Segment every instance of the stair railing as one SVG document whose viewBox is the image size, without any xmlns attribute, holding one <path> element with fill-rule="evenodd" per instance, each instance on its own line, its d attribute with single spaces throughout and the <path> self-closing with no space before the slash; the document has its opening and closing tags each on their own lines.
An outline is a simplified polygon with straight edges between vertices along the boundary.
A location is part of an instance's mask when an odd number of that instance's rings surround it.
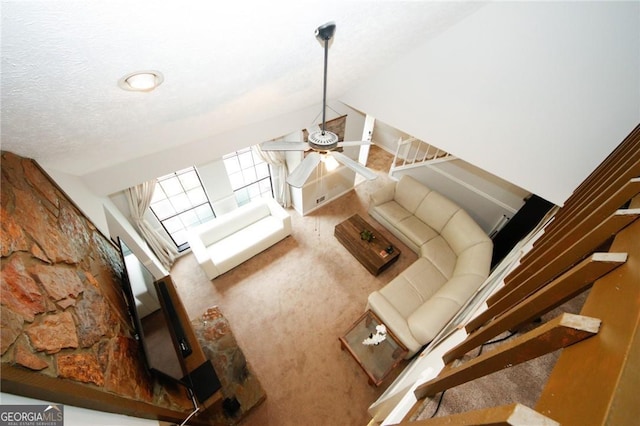
<svg viewBox="0 0 640 426">
<path fill-rule="evenodd" d="M 410 137 L 406 139 L 399 138 L 396 149 L 393 161 L 389 174 L 391 174 L 396 170 L 422 165 L 432 161 L 441 160 L 448 157 L 453 157 L 448 152 L 444 151 L 437 147 L 414 137 Z"/>
</svg>

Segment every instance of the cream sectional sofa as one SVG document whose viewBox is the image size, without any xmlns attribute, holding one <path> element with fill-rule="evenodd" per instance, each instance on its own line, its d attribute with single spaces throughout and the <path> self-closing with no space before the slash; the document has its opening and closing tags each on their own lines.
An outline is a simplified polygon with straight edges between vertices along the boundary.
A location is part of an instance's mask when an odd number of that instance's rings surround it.
<svg viewBox="0 0 640 426">
<path fill-rule="evenodd" d="M 418 259 L 398 276 L 381 289 L 370 294 L 368 298 L 368 308 L 377 314 L 380 318 L 409 350 L 410 357 L 431 341 L 481 285 L 489 274 L 492 254 L 492 241 L 465 211 L 447 198 L 405 174 L 397 183 L 391 183 L 371 195 L 369 214 L 419 255 Z"/>
<path fill-rule="evenodd" d="M 274 200 L 269 198 L 263 198 L 250 202 L 201 225 L 193 228 L 189 231 L 188 240 L 193 253 L 210 280 L 242 263 L 273 245 L 291 234 L 291 218 L 288 212 Z"/>
</svg>

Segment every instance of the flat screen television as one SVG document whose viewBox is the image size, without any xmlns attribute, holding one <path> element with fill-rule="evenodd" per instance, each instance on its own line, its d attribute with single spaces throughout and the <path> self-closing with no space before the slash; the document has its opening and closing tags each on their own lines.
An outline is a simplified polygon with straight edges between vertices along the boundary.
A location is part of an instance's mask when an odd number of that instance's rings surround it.
<svg viewBox="0 0 640 426">
<path fill-rule="evenodd" d="M 135 292 L 141 293 L 138 289 L 144 290 L 144 297 L 153 297 L 158 304 L 158 296 L 155 292 L 155 279 L 153 275 L 129 248 L 119 236 L 118 241 L 124 269 L 124 273 L 122 279 L 123 291 L 125 295 L 134 327 L 135 337 L 139 343 L 144 356 L 146 368 L 153 373 L 179 382 L 188 387 L 183 380 L 184 376 L 180 361 L 175 350 L 170 330 L 171 325 L 167 322 L 166 317 L 160 308 L 151 312 L 139 302 Z"/>
<path fill-rule="evenodd" d="M 204 402 L 222 387 L 211 361 L 206 360 L 190 372 L 184 372 L 182 361 L 193 353 L 192 345 L 198 346 L 198 342 L 189 341 L 186 327 L 191 327 L 188 323 L 183 324 L 176 309 L 177 305 L 171 295 L 173 289 L 170 277 L 166 277 L 156 280 L 152 274 L 127 246 L 122 239 L 118 237 L 124 272 L 122 279 L 123 289 L 127 302 L 135 331 L 135 336 L 139 343 L 144 356 L 145 366 L 151 373 L 185 386 L 189 391 L 196 410 L 198 409 L 194 398 Z M 155 300 L 156 310 L 141 309 L 144 304 L 136 303 L 141 299 L 151 297 Z"/>
</svg>

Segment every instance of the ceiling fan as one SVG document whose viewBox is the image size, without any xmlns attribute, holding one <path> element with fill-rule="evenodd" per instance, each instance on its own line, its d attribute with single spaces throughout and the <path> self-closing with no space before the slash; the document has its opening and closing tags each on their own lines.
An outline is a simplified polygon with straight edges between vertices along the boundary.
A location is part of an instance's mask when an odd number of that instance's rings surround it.
<svg viewBox="0 0 640 426">
<path fill-rule="evenodd" d="M 289 175 L 286 180 L 290 185 L 301 188 L 317 166 L 328 157 L 332 157 L 340 163 L 369 180 L 373 180 L 377 177 L 376 173 L 358 163 L 340 152 L 335 151 L 336 148 L 348 146 L 371 145 L 370 141 L 356 141 L 340 142 L 338 136 L 333 132 L 326 130 L 326 104 L 328 47 L 329 43 L 335 32 L 336 26 L 334 22 L 329 22 L 315 29 L 315 36 L 324 43 L 324 75 L 322 121 L 322 127 L 314 126 L 308 129 L 308 142 L 285 142 L 271 141 L 262 143 L 261 148 L 266 151 L 305 151 L 312 150 L 295 169 Z"/>
</svg>

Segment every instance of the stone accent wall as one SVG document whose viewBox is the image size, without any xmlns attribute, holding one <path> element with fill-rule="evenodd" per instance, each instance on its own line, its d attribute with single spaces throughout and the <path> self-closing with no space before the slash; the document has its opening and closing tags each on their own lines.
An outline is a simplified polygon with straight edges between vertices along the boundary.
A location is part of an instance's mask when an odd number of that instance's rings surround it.
<svg viewBox="0 0 640 426">
<path fill-rule="evenodd" d="M 132 327 L 121 288 L 120 277 L 123 271 L 118 249 L 81 213 L 32 160 L 22 158 L 7 152 L 2 152 L 1 171 L 0 245 L 1 287 L 1 338 L 0 345 L 2 365 L 18 365 L 39 374 L 77 382 L 127 398 L 181 411 L 190 409 L 191 405 L 185 397 L 162 387 L 147 374 L 137 342 L 132 336 Z"/>
</svg>

